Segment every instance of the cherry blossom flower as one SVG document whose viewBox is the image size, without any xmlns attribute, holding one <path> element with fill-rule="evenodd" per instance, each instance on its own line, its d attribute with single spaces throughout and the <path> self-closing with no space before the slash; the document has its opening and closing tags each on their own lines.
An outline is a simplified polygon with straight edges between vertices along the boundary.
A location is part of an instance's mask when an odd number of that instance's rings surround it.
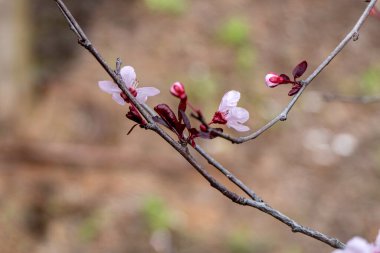
<svg viewBox="0 0 380 253">
<path fill-rule="evenodd" d="M 265 82 L 268 87 L 273 88 L 283 83 L 286 80 L 283 77 L 274 73 L 268 73 L 265 77 Z"/>
<path fill-rule="evenodd" d="M 126 87 L 136 99 L 140 103 L 144 103 L 149 96 L 154 96 L 160 93 L 159 89 L 152 87 L 145 87 L 137 88 L 138 84 L 138 80 L 136 78 L 136 74 L 134 68 L 130 66 L 124 66 L 120 71 L 120 75 L 126 86 Z M 125 105 L 128 100 L 119 87 L 114 82 L 110 81 L 99 81 L 98 84 L 100 89 L 105 92 L 112 95 L 112 99 L 121 105 Z"/>
<path fill-rule="evenodd" d="M 331 253 L 380 253 L 380 230 L 379 233 L 375 242 L 376 243 L 369 243 L 364 239 L 360 237 L 355 237 L 348 241 L 346 247 L 343 249 L 336 250 Z"/>
<path fill-rule="evenodd" d="M 215 113 L 211 123 L 225 124 L 229 127 L 241 132 L 250 130 L 248 126 L 243 125 L 249 118 L 249 112 L 245 109 L 237 106 L 237 104 L 240 99 L 240 93 L 237 91 L 231 90 L 224 95 L 220 104 L 217 112 Z"/>
</svg>

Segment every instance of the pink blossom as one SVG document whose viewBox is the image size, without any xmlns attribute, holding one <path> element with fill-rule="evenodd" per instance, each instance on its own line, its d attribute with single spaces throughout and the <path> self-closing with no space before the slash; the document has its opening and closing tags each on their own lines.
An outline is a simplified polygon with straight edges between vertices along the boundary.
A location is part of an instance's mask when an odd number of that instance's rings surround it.
<svg viewBox="0 0 380 253">
<path fill-rule="evenodd" d="M 265 82 L 268 87 L 273 88 L 284 82 L 284 78 L 283 77 L 278 75 L 274 73 L 270 73 L 265 76 Z"/>
<path fill-rule="evenodd" d="M 231 90 L 224 95 L 220 104 L 218 110 L 214 115 L 212 122 L 213 123 L 225 124 L 229 127 L 241 132 L 250 130 L 248 126 L 243 125 L 249 118 L 249 112 L 243 108 L 237 107 L 237 104 L 240 99 L 240 93 L 237 91 Z"/>
<path fill-rule="evenodd" d="M 125 84 L 127 89 L 134 95 L 139 103 L 144 103 L 149 96 L 154 96 L 160 93 L 160 91 L 153 87 L 147 87 L 137 88 L 138 82 L 136 78 L 136 74 L 134 68 L 130 66 L 124 66 L 120 71 L 121 77 Z M 117 103 L 121 105 L 125 105 L 126 103 L 125 99 L 123 98 L 121 89 L 114 82 L 110 81 L 99 81 L 98 84 L 100 89 L 105 92 L 112 95 L 113 100 L 117 102 Z"/>
<path fill-rule="evenodd" d="M 379 233 L 375 242 L 376 243 L 369 243 L 364 239 L 360 237 L 355 237 L 348 241 L 346 247 L 343 249 L 336 250 L 331 253 L 380 253 L 380 230 Z"/>
<path fill-rule="evenodd" d="M 185 99 L 187 97 L 184 86 L 181 82 L 174 82 L 171 87 L 170 90 L 170 91 L 172 95 L 181 99 Z"/>
<path fill-rule="evenodd" d="M 348 242 L 346 246 L 343 250 L 336 250 L 332 252 L 334 253 L 371 253 L 371 246 L 367 241 L 362 238 L 358 237 L 354 237 L 349 241 Z"/>
</svg>

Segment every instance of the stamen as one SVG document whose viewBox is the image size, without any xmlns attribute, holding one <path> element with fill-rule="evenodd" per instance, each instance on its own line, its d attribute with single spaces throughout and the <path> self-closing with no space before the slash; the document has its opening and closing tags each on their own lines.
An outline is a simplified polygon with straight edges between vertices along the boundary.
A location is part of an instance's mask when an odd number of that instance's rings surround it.
<svg viewBox="0 0 380 253">
<path fill-rule="evenodd" d="M 133 88 L 137 88 L 139 84 L 139 82 L 137 78 L 136 78 L 133 83 L 133 85 L 132 83 Z"/>
</svg>

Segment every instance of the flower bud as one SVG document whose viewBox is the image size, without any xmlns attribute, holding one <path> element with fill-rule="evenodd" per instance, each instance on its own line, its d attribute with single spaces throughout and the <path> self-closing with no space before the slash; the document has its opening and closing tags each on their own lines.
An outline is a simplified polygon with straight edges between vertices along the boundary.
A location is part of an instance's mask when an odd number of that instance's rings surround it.
<svg viewBox="0 0 380 253">
<path fill-rule="evenodd" d="M 181 100 L 187 98 L 187 97 L 184 86 L 181 82 L 174 82 L 171 87 L 170 90 L 171 94 L 176 97 L 180 98 Z"/>
<path fill-rule="evenodd" d="M 270 73 L 265 76 L 265 82 L 268 87 L 273 88 L 279 85 L 280 84 L 284 83 L 284 81 L 285 81 L 283 77 L 275 74 L 274 73 Z"/>
</svg>

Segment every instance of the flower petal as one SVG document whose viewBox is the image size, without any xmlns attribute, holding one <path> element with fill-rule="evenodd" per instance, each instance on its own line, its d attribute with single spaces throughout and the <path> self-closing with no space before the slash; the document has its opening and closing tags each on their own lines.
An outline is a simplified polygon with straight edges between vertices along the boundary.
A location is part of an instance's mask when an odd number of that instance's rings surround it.
<svg viewBox="0 0 380 253">
<path fill-rule="evenodd" d="M 226 125 L 231 128 L 233 128 L 238 131 L 241 132 L 249 131 L 250 129 L 250 128 L 235 121 L 228 121 Z"/>
<path fill-rule="evenodd" d="M 235 121 L 241 123 L 245 123 L 249 118 L 249 113 L 246 109 L 239 107 L 232 107 L 234 108 L 230 108 L 228 113 L 226 117 L 227 121 Z"/>
<path fill-rule="evenodd" d="M 240 92 L 233 90 L 231 90 L 224 95 L 220 104 L 219 107 L 218 111 L 223 112 L 232 107 L 238 106 L 237 105 L 237 104 L 240 98 Z"/>
<path fill-rule="evenodd" d="M 136 100 L 140 103 L 144 103 L 147 99 L 148 96 L 154 96 L 160 93 L 160 90 L 156 89 L 158 88 L 150 87 L 141 87 L 136 89 L 137 93 Z"/>
<path fill-rule="evenodd" d="M 371 253 L 371 246 L 367 241 L 362 238 L 358 237 L 355 237 L 348 241 L 346 247 L 343 252 L 346 253 Z"/>
<path fill-rule="evenodd" d="M 98 84 L 99 88 L 103 91 L 109 94 L 118 93 L 122 92 L 121 91 L 119 87 L 114 83 L 111 81 L 99 81 Z"/>
<path fill-rule="evenodd" d="M 120 96 L 120 93 L 113 93 L 112 95 L 112 99 L 116 102 L 121 105 L 125 105 L 126 103 L 124 99 Z"/>
<path fill-rule="evenodd" d="M 378 235 L 376 239 L 375 244 L 376 249 L 380 251 L 380 231 L 379 229 Z"/>
<path fill-rule="evenodd" d="M 238 107 L 233 107 L 229 109 L 228 108 L 228 112 L 226 116 L 227 123 L 225 124 L 229 127 L 231 127 L 238 131 L 242 131 L 241 132 L 250 130 L 250 128 L 244 125 L 241 124 L 244 123 L 249 119 L 249 113 L 246 109 Z"/>
<path fill-rule="evenodd" d="M 120 71 L 121 76 L 127 88 L 131 88 L 134 83 L 136 79 L 136 74 L 134 68 L 131 66 L 124 66 Z"/>
</svg>

